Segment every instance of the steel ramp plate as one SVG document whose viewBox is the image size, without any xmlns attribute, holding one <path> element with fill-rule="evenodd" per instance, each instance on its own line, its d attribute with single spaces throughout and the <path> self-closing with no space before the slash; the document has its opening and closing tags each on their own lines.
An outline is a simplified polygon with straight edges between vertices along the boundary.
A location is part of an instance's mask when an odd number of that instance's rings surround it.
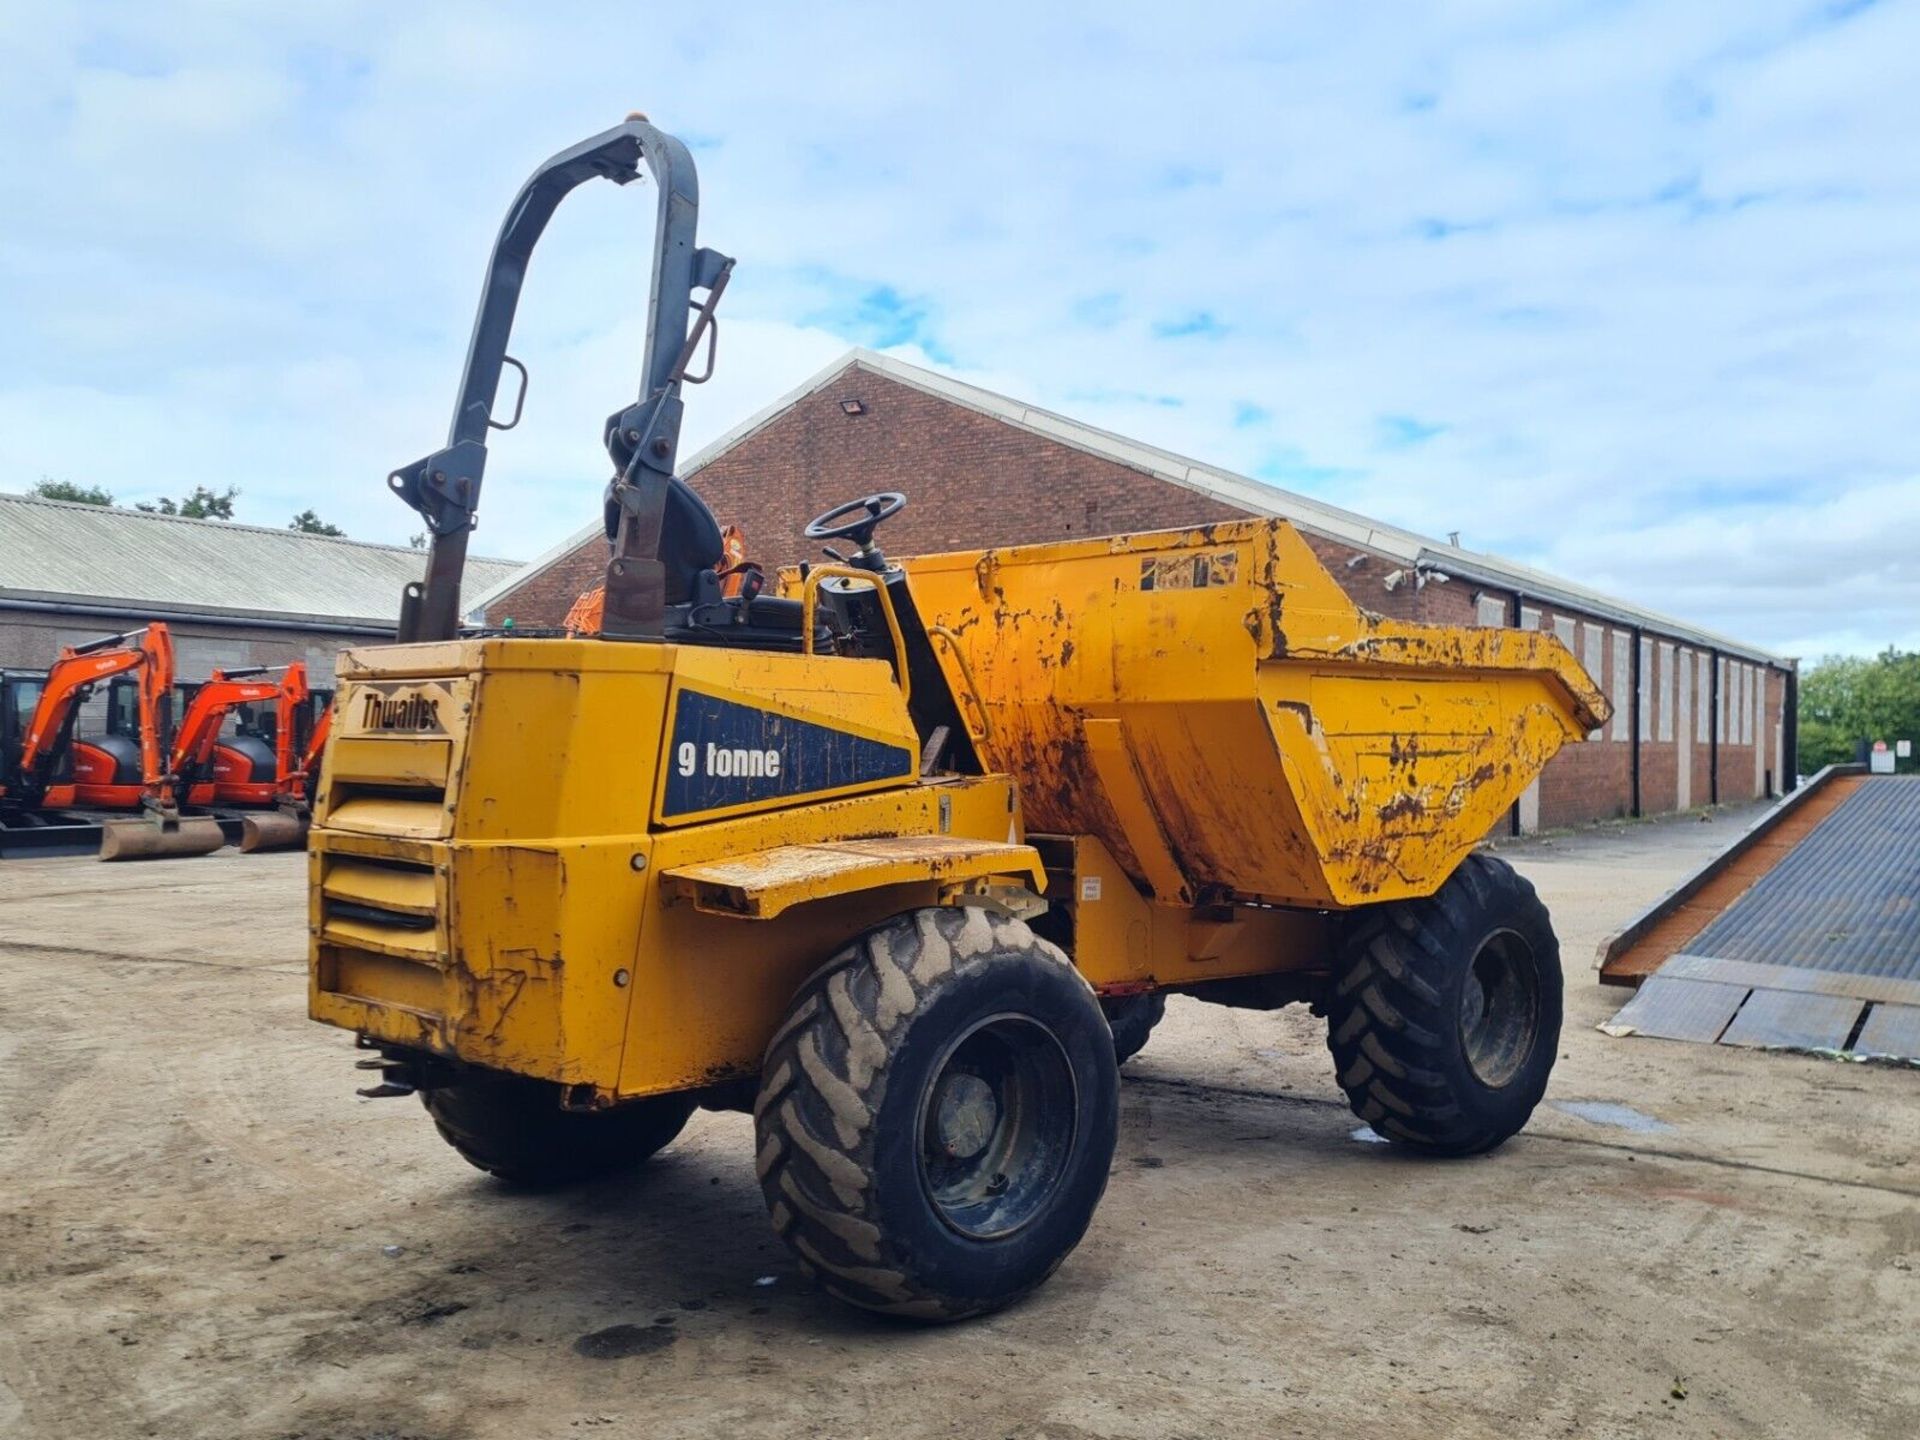
<svg viewBox="0 0 1920 1440">
<path fill-rule="evenodd" d="M 1864 1056 L 1920 1058 L 1920 778 L 1875 777 L 1853 781 L 1842 799 L 1739 896 L 1664 962 L 1604 1030 L 1740 1046 L 1842 1051 Z"/>
<path fill-rule="evenodd" d="M 1920 1005 L 1884 1004 L 1873 1005 L 1853 1050 L 1858 1054 L 1920 1061 Z"/>
<path fill-rule="evenodd" d="M 1686 946 L 1688 952 L 1725 959 L 1833 971 L 1891 979 L 1920 980 L 1920 777 L 1876 777 L 1861 785 L 1784 858 Z"/>
<path fill-rule="evenodd" d="M 1718 1039 L 1749 994 L 1745 985 L 1668 978 L 1657 975 L 1644 982 L 1631 1001 L 1616 1014 L 1606 1028 L 1612 1034 L 1637 1034 L 1656 1038 L 1711 1043 Z"/>
<path fill-rule="evenodd" d="M 1719 1039 L 1722 1044 L 1755 1047 L 1783 1047 L 1800 1049 L 1839 1050 L 1845 1046 L 1857 1023 L 1865 1003 L 1857 999 L 1786 990 L 1755 989 Z"/>
<path fill-rule="evenodd" d="M 1734 838 L 1731 844 L 1603 944 L 1599 964 L 1602 984 L 1637 986 L 1673 955 L 1688 950 L 1697 937 L 1814 831 L 1868 778 L 1848 767 L 1826 767 Z"/>
<path fill-rule="evenodd" d="M 1660 978 L 1711 981 L 1741 985 L 1749 988 L 1803 992 L 1852 998 L 1860 1001 L 1920 1005 L 1920 982 L 1788 966 L 1769 965 L 1688 954 L 1678 954 L 1670 958 L 1659 970 Z"/>
</svg>

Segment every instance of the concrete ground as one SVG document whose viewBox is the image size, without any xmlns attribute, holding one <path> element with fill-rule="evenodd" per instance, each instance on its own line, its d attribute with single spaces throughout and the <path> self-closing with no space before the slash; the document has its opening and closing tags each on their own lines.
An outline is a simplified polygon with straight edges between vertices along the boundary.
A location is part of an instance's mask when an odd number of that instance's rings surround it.
<svg viewBox="0 0 1920 1440">
<path fill-rule="evenodd" d="M 763 1218 L 745 1117 L 700 1115 L 680 1142 L 637 1176 L 554 1197 L 506 1193 L 444 1149 L 414 1102 L 357 1100 L 350 1037 L 305 1021 L 301 858 L 219 856 L 118 868 L 68 859 L 0 863 L 0 1435 L 27 1437 L 737 1437 L 1716 1436 L 1905 1437 L 1920 1430 L 1920 1073 L 1600 1035 L 1594 1029 L 1624 998 L 1593 983 L 1595 943 L 1731 836 L 1735 820 L 1615 828 L 1508 848 L 1551 905 L 1564 945 L 1569 1018 L 1550 1098 L 1527 1131 L 1490 1158 L 1439 1164 L 1358 1140 L 1311 1017 L 1222 1011 L 1182 999 L 1126 1078 L 1121 1146 L 1105 1202 L 1085 1243 L 1038 1296 L 999 1317 L 946 1331 L 899 1328 L 844 1309 L 805 1285 Z M 1598 1122 L 1557 1107 L 1586 1100 L 1630 1105 L 1654 1126 Z"/>
</svg>

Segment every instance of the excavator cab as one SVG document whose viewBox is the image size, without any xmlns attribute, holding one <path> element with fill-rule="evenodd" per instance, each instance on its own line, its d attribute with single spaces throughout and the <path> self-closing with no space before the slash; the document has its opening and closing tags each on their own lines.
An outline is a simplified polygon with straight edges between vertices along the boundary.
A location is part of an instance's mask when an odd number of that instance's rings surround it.
<svg viewBox="0 0 1920 1440">
<path fill-rule="evenodd" d="M 270 734 L 264 734 L 244 717 L 237 717 L 233 731 L 220 737 L 214 750 L 213 763 L 216 798 L 223 801 L 234 799 L 241 803 L 271 803 L 277 772 L 274 744 Z"/>
<path fill-rule="evenodd" d="M 326 741 L 330 732 L 334 691 L 332 687 L 309 690 L 306 700 L 293 709 L 295 729 L 286 752 L 290 762 L 288 778 L 292 781 L 294 792 L 303 806 L 310 808 L 317 784 Z"/>
<path fill-rule="evenodd" d="M 0 669 L 0 798 L 15 791 L 20 783 L 20 765 L 27 729 L 44 693 L 48 677 L 45 672 L 22 669 Z"/>
<path fill-rule="evenodd" d="M 144 783 L 142 741 L 143 724 L 152 723 L 164 754 L 177 696 L 184 687 L 177 685 L 158 697 L 151 721 L 143 720 L 140 680 L 131 675 L 120 675 L 108 683 L 104 730 L 75 738 L 76 767 L 93 778 L 90 783 L 115 787 L 126 794 L 112 801 L 118 809 L 123 798 L 129 808 L 140 803 L 139 792 Z M 106 803 L 96 794 L 94 803 Z"/>
<path fill-rule="evenodd" d="M 277 750 L 278 702 L 255 701 L 237 704 L 232 711 L 232 729 L 218 738 L 212 758 L 216 800 L 224 803 L 273 804 L 280 776 L 279 756 Z"/>
</svg>

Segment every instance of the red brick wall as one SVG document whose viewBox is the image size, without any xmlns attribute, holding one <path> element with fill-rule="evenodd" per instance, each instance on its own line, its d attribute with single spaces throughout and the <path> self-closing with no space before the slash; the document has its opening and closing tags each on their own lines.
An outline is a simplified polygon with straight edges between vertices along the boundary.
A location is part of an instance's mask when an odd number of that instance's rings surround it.
<svg viewBox="0 0 1920 1440">
<path fill-rule="evenodd" d="M 519 627 L 551 628 L 561 624 L 575 600 L 585 591 L 603 583 L 607 556 L 606 542 L 597 535 L 508 592 L 485 611 L 486 623 L 496 627 L 511 619 Z"/>
<path fill-rule="evenodd" d="M 689 476 L 721 522 L 742 526 L 751 558 L 768 568 L 819 557 L 819 549 L 800 537 L 805 522 L 834 505 L 871 493 L 900 489 L 910 502 L 879 534 L 883 549 L 901 555 L 1171 528 L 1245 517 L 1248 512 L 1188 491 L 1135 469 L 1028 432 L 857 366 Z M 1308 536 L 1309 544 L 1362 605 L 1397 618 L 1470 622 L 1472 601 L 1464 586 L 1401 584 L 1389 592 L 1382 582 L 1400 563 L 1347 543 Z M 606 547 L 596 536 L 488 608 L 487 622 L 543 627 L 557 625 L 577 596 L 603 579 Z M 840 403 L 858 399 L 864 413 L 849 417 Z M 1346 562 L 1362 552 L 1369 558 L 1349 569 Z"/>
<path fill-rule="evenodd" d="M 690 476 L 719 519 L 743 527 L 750 556 L 768 569 L 819 555 L 799 534 L 807 520 L 839 503 L 878 491 L 903 490 L 910 503 L 879 532 L 883 549 L 901 555 L 1178 527 L 1237 518 L 1246 512 L 855 366 Z M 1547 829 L 1632 813 L 1632 743 L 1639 724 L 1631 694 L 1615 695 L 1615 650 L 1631 658 L 1631 632 L 1577 613 L 1539 606 L 1538 627 L 1553 633 L 1556 619 L 1574 621 L 1572 650 L 1585 663 L 1589 627 L 1602 635 L 1598 685 L 1629 712 L 1622 731 L 1609 722 L 1595 741 L 1566 747 L 1542 776 L 1536 798 L 1522 806 L 1530 822 Z M 1459 625 L 1479 624 L 1479 599 L 1496 602 L 1501 623 L 1511 623 L 1513 596 L 1458 580 L 1416 586 L 1409 574 L 1390 591 L 1384 582 L 1403 563 L 1349 543 L 1308 535 L 1309 546 L 1359 605 L 1396 618 Z M 489 624 L 511 617 L 522 627 L 557 626 L 576 597 L 603 579 L 606 546 L 597 536 L 488 608 Z M 1675 807 L 1680 747 L 1695 731 L 1660 742 L 1659 642 L 1645 682 L 1654 688 L 1650 739 L 1641 745 L 1641 810 L 1650 813 Z M 1722 799 L 1743 800 L 1753 796 L 1753 748 L 1721 746 Z M 1693 745 L 1690 805 L 1709 803 L 1709 744 Z M 1785 682 L 1775 672 L 1770 689 L 1769 728 L 1777 717 Z M 848 416 L 840 406 L 858 399 L 863 413 Z M 1768 728 L 1769 768 L 1779 770 Z"/>
</svg>

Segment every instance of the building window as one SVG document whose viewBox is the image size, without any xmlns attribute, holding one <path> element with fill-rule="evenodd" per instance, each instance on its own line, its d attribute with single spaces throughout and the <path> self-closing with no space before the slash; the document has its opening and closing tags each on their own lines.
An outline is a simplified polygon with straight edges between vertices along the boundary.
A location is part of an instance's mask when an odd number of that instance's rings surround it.
<svg viewBox="0 0 1920 1440">
<path fill-rule="evenodd" d="M 1654 641 L 1643 637 L 1639 645 L 1639 661 L 1640 671 L 1637 704 L 1638 721 L 1637 734 L 1640 742 L 1645 743 L 1652 741 L 1652 707 L 1654 676 Z"/>
<path fill-rule="evenodd" d="M 1659 658 L 1659 708 L 1658 733 L 1660 742 L 1672 742 L 1675 737 L 1675 647 L 1672 643 L 1662 642 L 1658 646 Z"/>
<path fill-rule="evenodd" d="M 1523 606 L 1520 611 L 1520 623 L 1519 628 L 1530 631 L 1539 629 L 1542 613 L 1539 609 Z"/>
<path fill-rule="evenodd" d="M 1726 743 L 1727 690 L 1730 679 L 1730 667 L 1726 659 L 1722 658 L 1717 661 L 1719 682 L 1716 688 L 1715 705 L 1715 741 L 1720 744 Z"/>
<path fill-rule="evenodd" d="M 1508 612 L 1507 602 L 1500 596 L 1482 593 L 1476 596 L 1476 622 L 1479 626 L 1491 628 L 1501 627 L 1506 624 Z"/>
<path fill-rule="evenodd" d="M 1581 636 L 1583 644 L 1582 663 L 1589 676 L 1596 685 L 1600 684 L 1604 666 L 1604 632 L 1601 627 L 1584 622 Z M 1604 728 L 1595 728 L 1587 737 L 1590 742 L 1603 738 Z"/>
<path fill-rule="evenodd" d="M 1681 744 L 1687 744 L 1691 738 L 1688 732 L 1695 703 L 1693 692 L 1693 653 L 1689 648 L 1681 647 L 1677 652 L 1675 681 L 1677 688 L 1676 710 L 1674 723 L 1675 739 Z"/>
<path fill-rule="evenodd" d="M 1702 652 L 1697 658 L 1695 737 L 1697 743 L 1706 744 L 1710 741 L 1712 719 L 1710 713 L 1709 699 L 1711 682 L 1710 656 Z"/>
<path fill-rule="evenodd" d="M 1631 638 L 1628 632 L 1615 629 L 1612 633 L 1612 683 L 1609 697 L 1613 705 L 1612 728 L 1612 740 L 1627 741 L 1630 735 L 1632 697 L 1631 692 L 1630 646 Z"/>
</svg>

